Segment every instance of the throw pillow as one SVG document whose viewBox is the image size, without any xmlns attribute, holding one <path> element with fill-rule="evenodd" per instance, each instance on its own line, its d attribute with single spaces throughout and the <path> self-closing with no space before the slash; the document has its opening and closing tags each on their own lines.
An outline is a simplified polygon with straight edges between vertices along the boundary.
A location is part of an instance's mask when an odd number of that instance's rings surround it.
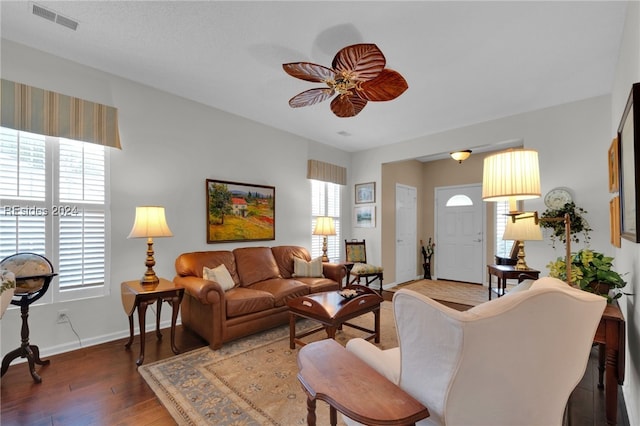
<svg viewBox="0 0 640 426">
<path fill-rule="evenodd" d="M 222 264 L 212 269 L 206 268 L 208 267 L 203 267 L 203 277 L 204 279 L 217 282 L 222 288 L 225 292 L 236 286 L 228 270 L 224 264 Z"/>
<path fill-rule="evenodd" d="M 308 262 L 300 258 L 294 257 L 294 270 L 293 277 L 324 277 L 323 272 L 322 257 L 318 257 Z"/>
</svg>

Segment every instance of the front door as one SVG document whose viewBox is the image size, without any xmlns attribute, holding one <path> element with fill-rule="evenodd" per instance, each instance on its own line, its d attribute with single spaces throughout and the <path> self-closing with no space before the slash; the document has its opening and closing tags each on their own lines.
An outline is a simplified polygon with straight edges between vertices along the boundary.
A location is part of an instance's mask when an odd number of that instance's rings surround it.
<svg viewBox="0 0 640 426">
<path fill-rule="evenodd" d="M 436 220 L 435 275 L 440 279 L 482 284 L 484 275 L 484 264 L 485 206 L 481 198 L 482 188 L 481 184 L 455 186 L 436 188 Z"/>
</svg>

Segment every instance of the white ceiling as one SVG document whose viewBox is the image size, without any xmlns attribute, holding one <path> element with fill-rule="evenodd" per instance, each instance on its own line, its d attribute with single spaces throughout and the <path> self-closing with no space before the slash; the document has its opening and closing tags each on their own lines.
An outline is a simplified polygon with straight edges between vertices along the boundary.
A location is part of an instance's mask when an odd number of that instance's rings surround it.
<svg viewBox="0 0 640 426">
<path fill-rule="evenodd" d="M 458 127 L 595 96 L 611 93 L 627 2 L 603 1 L 506 2 L 366 1 L 345 2 L 331 1 L 248 2 L 244 1 L 73 1 L 67 2 L 39 1 L 35 3 L 79 22 L 76 32 L 32 14 L 32 1 L 1 1 L 1 37 L 23 44 L 308 138 L 352 152 L 411 139 Z M 403 74 L 410 88 L 396 100 L 368 104 L 356 118 L 335 118 L 327 101 L 311 107 L 291 109 L 287 102 L 294 94 L 319 85 L 296 79 L 282 71 L 282 62 L 310 61 L 330 67 L 334 54 L 344 46 L 364 42 L 377 44 L 387 57 L 387 66 Z"/>
</svg>

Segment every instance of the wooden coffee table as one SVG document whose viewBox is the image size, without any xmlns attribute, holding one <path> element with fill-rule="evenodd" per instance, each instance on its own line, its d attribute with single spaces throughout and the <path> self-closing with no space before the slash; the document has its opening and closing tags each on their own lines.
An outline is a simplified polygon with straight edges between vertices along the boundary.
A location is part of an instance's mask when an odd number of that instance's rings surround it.
<svg viewBox="0 0 640 426">
<path fill-rule="evenodd" d="M 429 410 L 402 389 L 390 381 L 355 355 L 333 340 L 322 340 L 301 348 L 297 358 L 299 369 L 298 378 L 307 396 L 307 424 L 312 426 L 316 425 L 316 400 L 323 400 L 330 405 L 330 425 L 337 425 L 337 410 L 360 423 L 370 425 L 410 425 L 429 416 Z"/>
<path fill-rule="evenodd" d="M 320 331 L 326 330 L 329 339 L 334 339 L 337 330 L 344 325 L 372 334 L 366 336 L 366 340 L 375 339 L 376 344 L 380 342 L 380 305 L 383 299 L 377 292 L 367 287 L 356 285 L 347 287 L 358 291 L 358 296 L 351 299 L 346 299 L 340 295 L 338 291 L 322 292 L 296 298 L 287 302 L 290 314 L 290 348 L 294 349 L 296 344 L 305 345 L 301 338 Z M 296 334 L 295 326 L 297 317 L 307 318 L 319 322 L 322 326 L 314 329 Z M 372 311 L 374 315 L 374 330 L 369 329 L 353 324 L 347 323 L 347 321 Z"/>
</svg>

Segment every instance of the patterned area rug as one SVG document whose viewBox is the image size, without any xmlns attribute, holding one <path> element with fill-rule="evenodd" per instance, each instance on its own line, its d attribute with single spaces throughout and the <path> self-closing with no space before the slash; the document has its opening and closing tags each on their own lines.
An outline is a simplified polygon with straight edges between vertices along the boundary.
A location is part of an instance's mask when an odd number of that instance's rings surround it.
<svg viewBox="0 0 640 426">
<path fill-rule="evenodd" d="M 401 284 L 388 290 L 392 292 L 402 288 L 412 290 L 425 295 L 440 302 L 445 302 L 472 307 L 484 302 L 488 301 L 488 288 L 482 285 L 439 280 L 420 280 Z"/>
<path fill-rule="evenodd" d="M 277 328 L 226 344 L 219 350 L 214 351 L 206 347 L 150 364 L 141 366 L 138 370 L 179 425 L 302 425 L 306 425 L 306 396 L 297 378 L 297 350 L 289 349 L 288 325 Z M 383 302 L 381 309 L 381 349 L 398 346 L 391 303 Z M 336 340 L 344 345 L 350 338 L 360 337 L 365 333 L 349 327 L 344 327 L 336 334 Z M 326 403 L 317 401 L 317 424 L 329 424 L 329 409 Z M 373 328 L 373 314 L 367 314 L 349 321 L 368 328 Z M 308 320 L 298 321 L 297 331 L 318 325 Z M 325 338 L 327 333 L 319 332 L 302 339 L 308 342 Z"/>
</svg>

